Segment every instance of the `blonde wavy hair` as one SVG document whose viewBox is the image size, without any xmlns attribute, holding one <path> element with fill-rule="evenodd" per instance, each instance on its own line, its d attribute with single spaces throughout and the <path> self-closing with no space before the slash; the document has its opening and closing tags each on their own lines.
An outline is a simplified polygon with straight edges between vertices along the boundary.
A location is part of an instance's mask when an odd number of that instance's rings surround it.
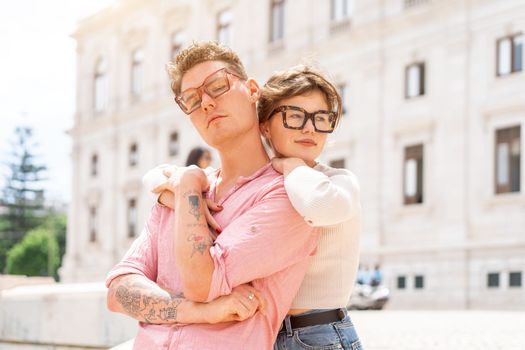
<svg viewBox="0 0 525 350">
<path fill-rule="evenodd" d="M 167 69 L 171 82 L 171 88 L 174 94 L 178 95 L 180 92 L 182 78 L 189 70 L 198 64 L 209 61 L 221 61 L 227 64 L 227 68 L 231 70 L 234 74 L 243 79 L 248 79 L 244 66 L 236 53 L 228 47 L 220 44 L 214 41 L 206 42 L 194 42 L 188 47 L 183 50 L 177 55 L 175 59 L 167 64 Z"/>
</svg>

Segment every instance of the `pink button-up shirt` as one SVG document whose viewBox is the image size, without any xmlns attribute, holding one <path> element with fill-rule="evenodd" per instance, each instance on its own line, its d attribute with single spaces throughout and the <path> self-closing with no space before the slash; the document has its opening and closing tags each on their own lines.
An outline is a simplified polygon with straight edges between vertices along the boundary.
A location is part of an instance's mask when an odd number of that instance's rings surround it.
<svg viewBox="0 0 525 350">
<path fill-rule="evenodd" d="M 213 216 L 224 229 L 209 250 L 215 265 L 208 299 L 213 300 L 219 296 L 229 294 L 235 286 L 252 281 L 255 288 L 259 290 L 267 301 L 267 311 L 265 316 L 258 312 L 246 321 L 214 324 L 164 325 L 152 325 L 141 323 L 135 341 L 134 349 L 271 349 L 280 325 L 286 314 L 307 270 L 310 256 L 314 254 L 320 233 L 307 225 L 302 217 L 291 206 L 283 185 L 283 178 L 268 164 L 249 177 L 240 177 L 235 185 L 219 202 L 225 208 Z M 181 278 L 175 264 L 173 244 L 173 229 L 174 211 L 156 204 L 141 235 L 133 244 L 122 260 L 109 272 L 106 282 L 107 287 L 116 276 L 133 273 L 143 275 L 163 288 L 176 292 L 182 291 Z M 211 184 L 210 197 L 214 192 L 215 185 L 220 169 L 208 176 Z"/>
</svg>

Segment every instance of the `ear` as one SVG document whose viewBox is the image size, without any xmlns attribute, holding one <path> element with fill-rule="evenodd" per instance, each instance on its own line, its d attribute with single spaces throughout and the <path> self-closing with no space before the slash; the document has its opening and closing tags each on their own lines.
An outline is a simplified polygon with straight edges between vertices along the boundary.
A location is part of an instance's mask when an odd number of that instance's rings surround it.
<svg viewBox="0 0 525 350">
<path fill-rule="evenodd" d="M 267 120 L 266 122 L 260 123 L 259 127 L 260 129 L 261 135 L 268 140 L 271 140 L 271 136 L 270 132 L 269 123 Z"/>
<path fill-rule="evenodd" d="M 250 93 L 250 98 L 253 103 L 255 103 L 258 99 L 260 95 L 260 88 L 258 84 L 253 78 L 249 78 L 246 83 Z"/>
</svg>

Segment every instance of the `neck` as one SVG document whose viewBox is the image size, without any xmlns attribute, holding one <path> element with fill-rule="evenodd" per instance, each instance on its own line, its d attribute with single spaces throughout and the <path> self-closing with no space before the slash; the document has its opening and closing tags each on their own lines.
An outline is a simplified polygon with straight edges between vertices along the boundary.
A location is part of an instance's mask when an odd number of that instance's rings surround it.
<svg viewBox="0 0 525 350">
<path fill-rule="evenodd" d="M 246 135 L 235 140 L 229 145 L 225 145 L 218 149 L 221 162 L 221 182 L 227 182 L 241 176 L 249 176 L 269 162 L 269 158 L 264 148 L 258 133 L 255 135 Z"/>
</svg>

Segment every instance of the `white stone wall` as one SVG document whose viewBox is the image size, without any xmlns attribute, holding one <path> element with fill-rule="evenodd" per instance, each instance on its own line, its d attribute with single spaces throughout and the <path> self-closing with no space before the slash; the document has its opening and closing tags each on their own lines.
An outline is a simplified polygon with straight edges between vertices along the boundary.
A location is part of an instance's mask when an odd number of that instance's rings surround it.
<svg viewBox="0 0 525 350">
<path fill-rule="evenodd" d="M 108 311 L 106 305 L 106 289 L 102 283 L 85 283 L 81 284 L 60 284 L 18 287 L 0 292 L 0 349 L 72 349 L 95 348 L 105 349 L 123 342 L 131 338 L 136 334 L 137 322 L 125 316 Z"/>
<path fill-rule="evenodd" d="M 525 143 L 521 140 L 521 193 L 494 195 L 494 129 L 518 124 L 525 128 L 525 72 L 497 78 L 495 74 L 496 40 L 505 35 L 525 31 L 525 4 L 521 1 L 428 1 L 404 10 L 402 0 L 382 1 L 353 1 L 353 15 L 343 23 L 330 23 L 330 1 L 298 0 L 286 2 L 284 40 L 269 44 L 269 1 L 230 0 L 212 1 L 157 0 L 147 2 L 124 0 L 81 23 L 75 35 L 78 45 L 78 95 L 76 123 L 72 131 L 74 175 L 67 255 L 61 276 L 67 281 L 101 280 L 110 267 L 124 254 L 131 241 L 126 235 L 126 207 L 128 198 L 138 196 L 139 223 L 146 221 L 152 202 L 140 185 L 140 177 L 150 167 L 163 162 L 183 163 L 189 150 L 200 142 L 188 119 L 174 104 L 163 65 L 169 59 L 171 34 L 184 29 L 188 41 L 215 39 L 216 14 L 229 7 L 233 15 L 231 45 L 245 63 L 249 74 L 263 83 L 271 72 L 305 61 L 313 61 L 329 73 L 337 84 L 346 84 L 348 112 L 321 160 L 345 159 L 346 167 L 354 171 L 360 179 L 363 209 L 362 262 L 369 265 L 381 262 L 388 285 L 392 288 L 392 308 L 416 307 L 439 308 L 525 308 L 524 288 L 507 289 L 505 273 L 511 270 L 525 272 L 522 256 L 525 252 L 525 207 L 523 159 Z M 424 203 L 408 206 L 403 204 L 403 147 L 420 142 L 424 144 Z M 93 111 L 93 68 L 99 56 L 107 58 L 110 94 L 108 111 L 96 116 Z M 129 92 L 131 51 L 143 45 L 145 56 L 144 93 L 140 101 L 132 103 Z M 410 100 L 404 98 L 405 66 L 417 61 L 425 61 L 426 95 Z M 99 207 L 99 242 L 88 243 L 88 207 L 95 204 Z M 172 130 L 179 130 L 180 155 L 170 159 L 167 153 L 167 139 Z M 132 170 L 127 165 L 127 150 L 131 142 L 139 143 L 139 165 Z M 487 271 L 500 270 L 502 287 L 489 290 L 486 286 Z M 95 180 L 89 176 L 89 161 L 93 151 L 99 154 L 99 175 Z M 416 291 L 410 286 L 416 273 L 424 275 L 426 287 Z M 396 290 L 397 275 L 409 276 L 407 290 Z"/>
</svg>

